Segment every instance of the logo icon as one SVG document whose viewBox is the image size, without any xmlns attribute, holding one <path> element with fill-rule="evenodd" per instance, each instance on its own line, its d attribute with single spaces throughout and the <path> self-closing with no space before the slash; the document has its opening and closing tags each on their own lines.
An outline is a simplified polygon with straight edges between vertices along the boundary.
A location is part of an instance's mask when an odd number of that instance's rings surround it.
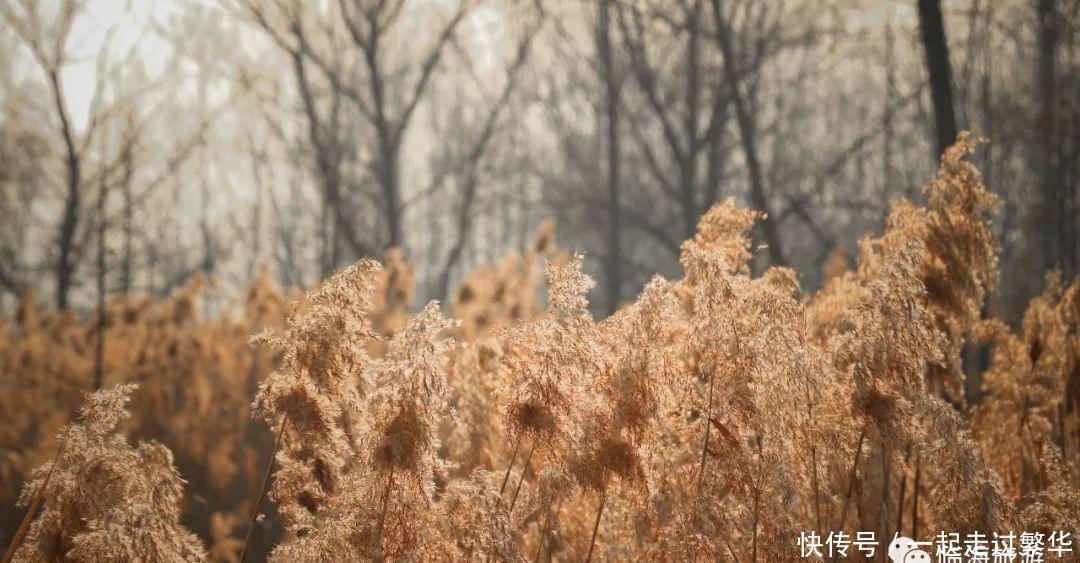
<svg viewBox="0 0 1080 563">
<path fill-rule="evenodd" d="M 888 548 L 888 555 L 892 563 L 930 563 L 931 559 L 928 553 L 920 548 L 920 546 L 929 546 L 931 542 L 918 542 L 910 538 L 901 536 L 894 534 L 894 537 Z"/>
<path fill-rule="evenodd" d="M 903 561 L 906 563 L 930 563 L 930 556 L 927 552 L 920 549 L 913 549 L 905 554 Z"/>
</svg>

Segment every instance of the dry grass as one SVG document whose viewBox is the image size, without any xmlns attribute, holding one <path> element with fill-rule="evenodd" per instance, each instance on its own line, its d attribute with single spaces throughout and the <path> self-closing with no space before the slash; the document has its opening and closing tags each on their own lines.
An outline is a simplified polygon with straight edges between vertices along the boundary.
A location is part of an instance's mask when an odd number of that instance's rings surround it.
<svg viewBox="0 0 1080 563">
<path fill-rule="evenodd" d="M 181 473 L 190 480 L 187 506 L 169 449 L 155 443 L 128 444 L 116 431 L 131 387 L 121 386 L 88 396 L 80 421 L 65 426 L 63 408 L 86 385 L 94 325 L 25 309 L 0 335 L 0 361 L 5 373 L 0 467 L 4 488 L 24 479 L 23 506 L 41 489 L 45 503 L 16 554 L 19 559 L 237 560 L 274 439 L 266 428 L 248 420 L 251 412 L 281 436 L 270 471 L 268 496 L 284 529 L 268 557 L 283 561 L 390 560 L 474 561 L 690 560 L 785 561 L 799 558 L 795 540 L 801 531 L 871 531 L 889 539 L 895 531 L 928 539 L 938 532 L 1065 531 L 1080 537 L 1080 285 L 1051 274 L 1017 330 L 983 314 L 986 295 L 996 287 L 996 244 L 988 227 L 995 201 L 966 157 L 976 144 L 965 136 L 945 155 L 940 171 L 927 187 L 927 207 L 896 200 L 883 233 L 863 240 L 855 269 L 831 268 L 828 284 L 812 296 L 802 293 L 794 271 L 778 267 L 753 276 L 749 232 L 758 216 L 726 202 L 710 210 L 682 249 L 683 279 L 653 279 L 636 300 L 605 320 L 591 318 L 586 297 L 593 281 L 581 271 L 582 258 L 557 251 L 549 225 L 525 254 L 472 274 L 454 295 L 451 320 L 435 302 L 408 316 L 410 265 L 391 255 L 386 266 L 362 260 L 288 306 L 282 293 L 258 282 L 240 313 L 205 321 L 196 314 L 195 289 L 162 303 L 117 303 L 107 330 L 110 380 L 140 382 L 129 430 L 138 437 L 159 438 L 177 453 Z M 966 401 L 964 350 L 976 342 L 993 346 L 978 402 Z M 266 524 L 259 515 L 250 552 L 262 557 Z M 537 300 L 539 264 L 546 258 L 547 305 Z M 182 513 L 210 543 L 207 550 L 179 523 Z M 28 473 L 28 465 L 52 458 L 55 432 L 63 445 L 56 460 Z M 260 346 L 250 350 L 242 341 L 255 331 Z"/>
</svg>

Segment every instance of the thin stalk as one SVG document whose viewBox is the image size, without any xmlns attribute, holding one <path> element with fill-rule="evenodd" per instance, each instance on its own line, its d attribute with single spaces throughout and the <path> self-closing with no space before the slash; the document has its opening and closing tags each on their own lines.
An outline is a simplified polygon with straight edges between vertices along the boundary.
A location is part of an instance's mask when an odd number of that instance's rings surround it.
<svg viewBox="0 0 1080 563">
<path fill-rule="evenodd" d="M 393 485 L 393 470 L 392 468 L 388 478 L 388 482 L 382 500 L 382 506 L 377 526 L 373 540 L 374 545 L 373 550 L 373 562 L 378 563 L 383 560 L 381 550 L 381 535 L 385 522 L 386 515 L 388 507 L 388 501 Z"/>
<path fill-rule="evenodd" d="M 590 542 L 590 546 L 584 563 L 589 563 L 593 552 L 598 531 L 606 499 L 606 485 L 604 490 L 602 489 L 599 496 L 600 500 Z"/>
<path fill-rule="evenodd" d="M 752 562 L 756 562 L 757 548 L 758 524 L 759 494 L 757 490 L 755 490 L 754 499 L 754 517 L 752 527 L 752 537 L 751 560 Z"/>
<path fill-rule="evenodd" d="M 537 551 L 533 561 L 534 563 L 538 563 L 540 560 L 547 535 L 550 522 L 550 510 L 545 516 L 544 524 L 539 538 Z"/>
<path fill-rule="evenodd" d="M 889 451 L 886 444 L 882 441 L 881 448 L 883 477 L 882 478 L 883 483 L 882 490 L 882 509 L 881 514 L 883 531 L 882 538 L 890 538 L 890 519 L 889 515 L 890 509 L 889 487 L 891 479 L 891 461 L 889 458 Z"/>
<path fill-rule="evenodd" d="M 741 562 L 736 553 L 728 540 L 724 537 L 724 542 L 732 556 L 735 563 Z"/>
<path fill-rule="evenodd" d="M 907 481 L 906 478 L 906 471 L 900 477 L 897 506 L 897 534 L 903 534 L 903 524 L 905 507 L 904 504 Z M 910 459 L 912 449 L 909 443 L 905 455 L 905 467 Z"/>
<path fill-rule="evenodd" d="M 814 490 L 814 507 L 816 524 L 817 530 L 822 530 L 821 519 L 821 512 L 819 496 L 819 492 L 820 486 L 817 467 L 816 448 L 816 443 L 811 448 L 812 476 L 812 483 Z M 813 417 L 809 401 L 808 402 L 807 408 L 809 417 L 813 420 Z"/>
<path fill-rule="evenodd" d="M 249 548 L 255 526 L 257 521 L 262 500 L 266 493 L 270 479 L 277 451 L 279 450 L 282 439 L 289 417 L 285 415 L 274 442 L 274 446 L 267 464 L 259 492 L 254 504 L 239 559 L 240 563 L 244 562 L 246 554 Z"/>
<path fill-rule="evenodd" d="M 1065 410 L 1064 403 L 1058 406 L 1057 412 L 1058 432 L 1060 441 L 1059 444 L 1063 460 L 1068 460 L 1067 451 L 1067 446 L 1065 426 L 1064 417 L 1065 419 Z"/>
<path fill-rule="evenodd" d="M 811 449 L 812 477 L 812 485 L 814 489 L 814 509 L 816 525 L 816 529 L 822 530 L 821 519 L 821 512 L 819 496 L 820 485 L 817 467 L 816 446 L 816 442 L 812 442 Z M 807 417 L 811 426 L 814 426 L 815 419 L 813 413 L 811 396 L 809 387 L 806 391 L 807 398 L 806 405 Z"/>
<path fill-rule="evenodd" d="M 757 547 L 757 542 L 759 518 L 760 498 L 760 489 L 754 487 L 754 514 L 752 528 L 752 540 L 751 561 L 756 563 Z M 758 459 L 757 460 L 757 472 L 761 474 L 762 454 L 762 438 L 758 435 L 757 440 Z"/>
<path fill-rule="evenodd" d="M 702 486 L 707 456 L 712 416 L 712 410 L 714 399 L 715 369 L 710 372 L 708 399 L 705 420 L 705 429 L 701 451 L 701 456 L 698 474 L 698 481 L 697 486 L 699 492 Z M 733 318 L 729 315 L 728 319 L 734 336 L 735 352 L 735 359 L 737 360 L 741 352 L 741 345 L 738 331 L 736 330 Z"/>
<path fill-rule="evenodd" d="M 535 448 L 535 439 L 531 446 L 525 462 L 517 485 L 507 513 L 512 512 L 521 489 L 522 484 L 529 467 Z"/>
<path fill-rule="evenodd" d="M 104 208 L 108 194 L 107 183 L 103 178 L 100 184 L 100 192 L 96 208 L 97 218 L 97 317 L 96 326 L 97 336 L 95 348 L 94 371 L 94 391 L 100 390 L 104 381 L 104 368 L 107 288 L 106 281 L 106 248 L 105 244 L 106 226 L 104 215 Z"/>
<path fill-rule="evenodd" d="M 711 413 L 714 397 L 715 369 L 710 377 L 708 396 L 708 404 L 706 412 L 704 437 L 703 439 L 701 456 L 698 474 L 698 483 L 697 485 L 699 492 L 701 487 L 705 470 L 709 440 L 710 428 Z"/>
<path fill-rule="evenodd" d="M 501 496 L 504 491 L 508 481 L 510 474 L 512 468 L 516 459 L 516 458 L 521 441 L 520 438 L 515 444 L 513 449 L 511 458 L 503 478 L 499 494 L 501 503 Z"/>
<path fill-rule="evenodd" d="M 553 512 L 557 515 L 562 499 L 560 498 L 557 502 L 554 511 L 549 507 L 549 508 L 545 515 L 545 519 L 542 532 L 539 541 L 538 550 L 534 559 L 534 563 L 539 563 L 542 555 L 544 546 L 550 531 L 550 526 Z"/>
<path fill-rule="evenodd" d="M 4 554 L 2 559 L 2 563 L 9 563 L 13 558 L 18 548 L 21 544 L 29 530 L 30 525 L 36 512 L 42 503 L 44 495 L 44 491 L 49 483 L 53 474 L 66 442 L 67 435 L 65 433 L 63 441 L 59 444 L 51 465 L 44 479 L 35 492 L 34 496 L 23 518 L 20 523 L 12 540 Z"/>
<path fill-rule="evenodd" d="M 849 474 L 847 491 L 844 503 L 842 509 L 840 522 L 837 529 L 842 531 L 845 526 L 854 487 L 854 483 L 863 441 L 864 443 L 866 426 L 865 423 L 861 430 L 853 458 L 851 469 Z M 833 555 L 832 561 L 836 561 L 836 554 Z"/>
<path fill-rule="evenodd" d="M 821 514 L 819 496 L 819 484 L 817 468 L 816 451 L 816 446 L 812 448 L 813 478 L 814 496 L 815 520 L 816 518 L 817 529 L 822 529 L 821 524 Z"/>
<path fill-rule="evenodd" d="M 918 503 L 920 494 L 921 458 L 917 456 L 916 461 L 916 469 L 914 478 L 913 489 L 912 523 L 912 539 L 917 541 L 918 537 Z"/>
<path fill-rule="evenodd" d="M 825 522 L 832 523 L 833 521 L 833 511 L 834 503 L 830 502 L 825 504 Z"/>
</svg>

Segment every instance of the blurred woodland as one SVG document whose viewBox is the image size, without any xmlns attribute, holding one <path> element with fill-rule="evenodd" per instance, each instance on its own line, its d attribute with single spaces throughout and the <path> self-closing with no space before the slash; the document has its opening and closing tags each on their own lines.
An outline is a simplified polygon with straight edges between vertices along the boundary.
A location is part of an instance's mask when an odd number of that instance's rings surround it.
<svg viewBox="0 0 1080 563">
<path fill-rule="evenodd" d="M 991 468 L 1003 476 L 1006 499 L 1041 499 L 1067 487 L 1080 459 L 1080 242 L 1080 0 L 128 0 L 0 0 L 0 394 L 0 546 L 13 537 L 24 509 L 11 509 L 36 468 L 62 455 L 54 435 L 72 420 L 85 392 L 124 382 L 138 383 L 122 431 L 134 440 L 158 440 L 187 483 L 177 511 L 215 560 L 237 561 L 266 462 L 286 433 L 271 404 L 254 420 L 251 400 L 282 360 L 282 353 L 248 344 L 252 333 L 295 330 L 289 302 L 365 257 L 385 265 L 362 281 L 371 298 L 361 344 L 372 359 L 385 357 L 420 305 L 438 299 L 460 324 L 449 332 L 465 346 L 448 354 L 448 375 L 462 430 L 440 425 L 438 455 L 454 460 L 459 479 L 475 468 L 510 474 L 514 465 L 501 419 L 481 413 L 501 362 L 515 354 L 504 331 L 519 320 L 579 318 L 560 309 L 553 296 L 578 291 L 547 282 L 553 303 L 545 304 L 543 265 L 580 264 L 596 283 L 583 303 L 615 343 L 642 336 L 628 319 L 657 299 L 654 273 L 678 280 L 673 299 L 693 302 L 694 289 L 715 283 L 685 271 L 696 261 L 690 250 L 723 235 L 746 263 L 722 274 L 778 302 L 786 290 L 817 347 L 848 324 L 831 316 L 860 287 L 892 282 L 874 251 L 913 264 L 919 283 L 897 288 L 930 301 L 926 314 L 944 334 L 916 363 L 941 353 L 942 374 L 927 368 L 925 388 L 904 395 L 918 406 L 941 399 L 972 422 Z M 937 520 L 918 495 L 940 476 L 918 465 L 910 436 L 857 406 L 870 423 L 835 431 L 845 445 L 813 462 L 814 482 L 799 508 L 822 519 L 817 493 L 825 490 L 841 522 L 885 532 Z M 527 515 L 517 542 L 555 559 L 581 560 L 596 504 L 568 515 L 561 539 Z M 251 551 L 261 557 L 297 530 L 264 503 Z M 716 322 L 679 311 L 670 345 L 724 348 L 685 336 Z M 959 191 L 923 189 L 962 130 L 990 140 L 973 149 L 965 139 L 939 180 Z M 523 502 L 551 514 L 552 505 L 529 497 L 554 482 L 526 459 L 519 481 L 536 485 Z M 1052 477 L 1039 447 L 1059 442 L 1066 477 Z M 761 430 L 749 424 L 732 441 L 759 444 L 746 466 L 762 463 Z M 931 259 L 911 258 L 888 233 L 924 241 Z M 929 209 L 929 236 L 907 215 L 899 197 Z M 933 247 L 938 230 L 974 255 L 957 256 Z M 867 492 L 851 490 L 866 435 Z M 982 175 L 948 178 L 963 153 Z M 845 356 L 832 348 L 804 362 L 815 369 Z M 765 315 L 747 300 L 731 310 L 749 319 Z M 754 536 L 736 547 L 757 553 L 757 501 L 753 503 Z M 999 435 L 998 423 L 1027 432 L 1023 438 Z M 756 498 L 766 486 L 719 497 Z M 841 398 L 866 390 L 841 381 Z M 610 551 L 622 546 L 614 536 L 599 540 Z M 935 300 L 954 291 L 962 305 Z M 762 215 L 736 215 L 732 204 Z"/>
<path fill-rule="evenodd" d="M 1001 288 L 987 306 L 1017 320 L 1024 301 L 1042 288 L 1042 271 L 1059 266 L 1068 279 L 1078 271 L 1079 54 L 1076 46 L 1080 7 L 1075 0 L 988 1 L 714 0 L 572 2 L 479 0 L 364 2 L 266 0 L 105 2 L 4 0 L 0 44 L 0 311 L 12 312 L 20 296 L 34 288 L 41 303 L 86 312 L 102 294 L 168 295 L 197 272 L 212 276 L 225 296 L 237 295 L 263 265 L 281 286 L 307 286 L 363 256 L 382 258 L 391 247 L 416 264 L 416 302 L 445 297 L 469 271 L 523 247 L 541 219 L 556 217 L 560 239 L 591 256 L 586 268 L 600 280 L 592 301 L 600 313 L 637 293 L 652 273 L 677 274 L 678 246 L 710 206 L 728 197 L 769 214 L 754 239 L 769 248 L 759 263 L 792 265 L 805 288 L 819 287 L 826 264 L 854 256 L 860 235 L 881 228 L 890 198 L 915 195 L 960 129 L 992 139 L 977 157 L 988 187 L 1003 203 L 993 229 L 1003 244 Z"/>
</svg>

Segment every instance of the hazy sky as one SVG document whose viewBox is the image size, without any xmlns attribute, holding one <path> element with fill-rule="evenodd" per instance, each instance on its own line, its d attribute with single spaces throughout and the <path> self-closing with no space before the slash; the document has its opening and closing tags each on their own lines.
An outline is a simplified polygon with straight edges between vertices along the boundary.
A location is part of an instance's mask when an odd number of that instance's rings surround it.
<svg viewBox="0 0 1080 563">
<path fill-rule="evenodd" d="M 107 41 L 109 58 L 114 61 L 126 56 L 135 48 L 137 56 L 143 60 L 147 71 L 154 77 L 163 70 L 163 57 L 170 49 L 165 40 L 152 31 L 151 21 L 164 23 L 177 12 L 177 4 L 168 0 L 89 0 L 86 8 L 75 21 L 67 46 L 73 58 L 62 74 L 66 100 L 74 122 L 79 129 L 85 128 L 93 89 L 97 56 Z M 24 66 L 24 71 L 41 72 L 37 67 Z"/>
</svg>

